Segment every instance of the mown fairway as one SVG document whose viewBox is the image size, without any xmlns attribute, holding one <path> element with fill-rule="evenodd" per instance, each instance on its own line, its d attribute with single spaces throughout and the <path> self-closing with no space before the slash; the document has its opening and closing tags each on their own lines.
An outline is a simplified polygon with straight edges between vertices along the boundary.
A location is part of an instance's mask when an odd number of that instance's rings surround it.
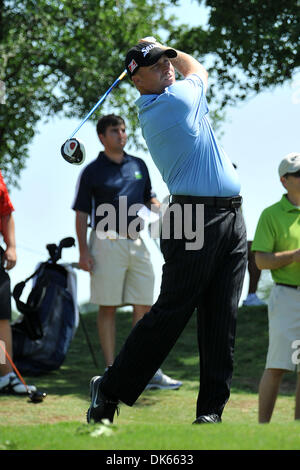
<svg viewBox="0 0 300 470">
<path fill-rule="evenodd" d="M 33 404 L 23 397 L 1 396 L 0 421 L 0 449 L 15 450 L 50 450 L 93 449 L 168 450 L 224 449 L 228 450 L 249 449 L 283 450 L 300 448 L 300 422 L 293 421 L 295 374 L 285 376 L 272 421 L 269 425 L 257 425 L 257 388 L 264 366 L 267 343 L 267 309 L 257 308 L 240 308 L 239 314 L 235 358 L 235 368 L 231 398 L 224 411 L 222 424 L 211 426 L 191 426 L 195 416 L 195 405 L 197 394 L 199 373 L 194 316 L 173 350 L 163 365 L 163 369 L 167 374 L 182 380 L 184 384 L 179 391 L 152 391 L 144 392 L 133 407 L 122 406 L 113 426 L 87 426 L 85 415 L 89 402 L 89 381 L 92 376 L 101 373 L 104 368 L 97 336 L 95 314 L 86 314 L 84 318 L 94 349 L 97 353 L 100 371 L 96 371 L 80 325 L 65 362 L 59 371 L 36 378 L 25 377 L 28 383 L 34 383 L 49 394 L 42 404 Z M 117 317 L 118 349 L 131 328 L 131 313 L 120 312 Z"/>
</svg>

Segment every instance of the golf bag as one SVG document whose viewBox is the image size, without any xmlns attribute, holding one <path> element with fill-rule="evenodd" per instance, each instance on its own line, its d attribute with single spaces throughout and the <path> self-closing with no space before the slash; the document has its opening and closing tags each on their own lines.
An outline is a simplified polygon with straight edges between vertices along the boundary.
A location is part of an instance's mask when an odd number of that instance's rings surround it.
<svg viewBox="0 0 300 470">
<path fill-rule="evenodd" d="M 69 237 L 62 240 L 58 246 L 54 244 L 46 245 L 50 255 L 49 261 L 39 264 L 35 272 L 24 281 L 17 284 L 12 292 L 18 309 L 22 315 L 20 320 L 12 324 L 13 342 L 13 355 L 15 364 L 21 373 L 29 375 L 38 375 L 58 369 L 64 360 L 79 323 L 79 315 L 77 303 L 76 275 L 71 265 L 56 263 L 61 256 L 62 248 L 75 246 L 75 238 Z M 20 300 L 23 291 L 26 284 L 32 278 L 33 286 L 26 303 Z"/>
</svg>

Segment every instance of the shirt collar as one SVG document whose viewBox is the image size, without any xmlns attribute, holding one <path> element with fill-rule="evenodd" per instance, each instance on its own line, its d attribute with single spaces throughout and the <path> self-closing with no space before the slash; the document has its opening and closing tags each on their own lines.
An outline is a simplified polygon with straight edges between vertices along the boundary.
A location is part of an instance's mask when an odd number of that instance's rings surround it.
<svg viewBox="0 0 300 470">
<path fill-rule="evenodd" d="M 284 194 L 281 199 L 280 202 L 280 203 L 282 207 L 286 212 L 290 212 L 295 211 L 300 212 L 300 208 L 299 208 L 291 203 L 288 199 L 287 196 L 287 194 Z"/>
<path fill-rule="evenodd" d="M 121 165 L 125 163 L 128 159 L 128 155 L 124 150 L 124 158 L 122 162 L 120 164 L 115 162 L 108 157 L 105 153 L 104 151 L 100 151 L 98 155 L 98 160 L 103 160 L 105 163 L 115 165 Z"/>
<path fill-rule="evenodd" d="M 151 94 L 149 95 L 141 95 L 135 102 L 139 109 L 141 109 L 145 106 L 149 105 L 151 102 L 155 101 L 158 96 L 161 96 L 156 94 Z"/>
</svg>

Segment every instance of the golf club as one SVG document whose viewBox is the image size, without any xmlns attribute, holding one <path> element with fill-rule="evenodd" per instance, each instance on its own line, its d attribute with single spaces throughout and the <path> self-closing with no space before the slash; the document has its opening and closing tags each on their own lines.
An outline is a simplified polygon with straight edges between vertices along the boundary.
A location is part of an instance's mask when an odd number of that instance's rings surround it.
<svg viewBox="0 0 300 470">
<path fill-rule="evenodd" d="M 79 312 L 80 319 L 80 323 L 82 327 L 86 341 L 90 351 L 93 362 L 96 368 L 96 370 L 99 370 L 99 365 L 96 358 L 91 342 L 89 337 L 87 329 L 85 323 L 83 319 L 83 315 Z"/>
<path fill-rule="evenodd" d="M 95 105 L 89 112 L 78 126 L 73 132 L 70 136 L 68 140 L 62 145 L 61 149 L 61 153 L 64 159 L 69 163 L 78 165 L 83 163 L 85 159 L 85 149 L 83 143 L 77 139 L 74 138 L 74 136 L 82 126 L 89 118 L 94 112 L 101 104 L 114 87 L 126 76 L 127 72 L 125 69 L 121 74 L 99 100 Z"/>
<path fill-rule="evenodd" d="M 85 151 L 84 144 L 78 139 L 74 138 L 74 136 L 82 126 L 89 118 L 105 99 L 111 91 L 127 74 L 127 70 L 125 69 L 104 94 L 95 105 L 89 112 L 78 126 L 62 146 L 61 149 L 61 154 L 65 160 L 69 163 L 79 165 L 83 163 L 85 159 Z M 146 42 L 151 42 L 155 43 L 156 39 L 152 36 L 148 36 L 142 40 Z"/>
<path fill-rule="evenodd" d="M 80 322 L 81 325 L 83 330 L 86 341 L 90 351 L 93 362 L 97 370 L 99 370 L 99 365 L 97 361 L 96 356 L 93 349 L 88 333 L 83 317 L 82 313 L 79 312 Z M 78 262 L 74 262 L 70 265 L 74 268 L 79 270 L 81 269 Z"/>
<path fill-rule="evenodd" d="M 66 237 L 60 241 L 59 245 L 53 244 L 47 244 L 46 247 L 50 256 L 51 261 L 55 264 L 61 257 L 62 249 L 75 246 L 75 239 L 72 237 Z"/>
<path fill-rule="evenodd" d="M 46 393 L 38 390 L 35 391 L 31 391 L 24 380 L 14 363 L 11 358 L 9 354 L 4 347 L 0 341 L 0 346 L 4 352 L 9 362 L 19 378 L 22 383 L 26 389 L 28 395 L 30 399 L 33 403 L 39 403 L 43 401 L 46 396 Z"/>
</svg>

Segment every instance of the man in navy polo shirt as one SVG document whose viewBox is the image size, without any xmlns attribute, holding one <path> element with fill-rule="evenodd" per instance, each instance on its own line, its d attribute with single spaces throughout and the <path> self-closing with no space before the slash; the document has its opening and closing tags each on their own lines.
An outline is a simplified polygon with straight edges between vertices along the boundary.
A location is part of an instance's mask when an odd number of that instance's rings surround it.
<svg viewBox="0 0 300 470">
<path fill-rule="evenodd" d="M 84 168 L 79 178 L 73 209 L 76 211 L 76 229 L 80 255 L 79 264 L 82 269 L 91 273 L 91 302 L 99 306 L 98 323 L 99 338 L 103 352 L 106 368 L 113 364 L 115 351 L 115 311 L 117 306 L 126 305 L 133 305 L 133 326 L 149 311 L 153 302 L 154 275 L 149 253 L 139 233 L 142 222 L 135 213 L 144 205 L 155 205 L 159 207 L 159 203 L 152 191 L 148 170 L 143 160 L 123 152 L 127 139 L 124 119 L 118 116 L 109 115 L 101 118 L 97 125 L 97 133 L 104 149 L 97 158 Z M 176 381 L 167 376 L 159 369 L 147 385 L 146 389 L 155 388 L 175 389 L 181 387 L 181 382 Z M 88 244 L 87 237 L 88 222 L 92 228 Z M 135 230 L 129 230 L 132 225 Z"/>
</svg>

